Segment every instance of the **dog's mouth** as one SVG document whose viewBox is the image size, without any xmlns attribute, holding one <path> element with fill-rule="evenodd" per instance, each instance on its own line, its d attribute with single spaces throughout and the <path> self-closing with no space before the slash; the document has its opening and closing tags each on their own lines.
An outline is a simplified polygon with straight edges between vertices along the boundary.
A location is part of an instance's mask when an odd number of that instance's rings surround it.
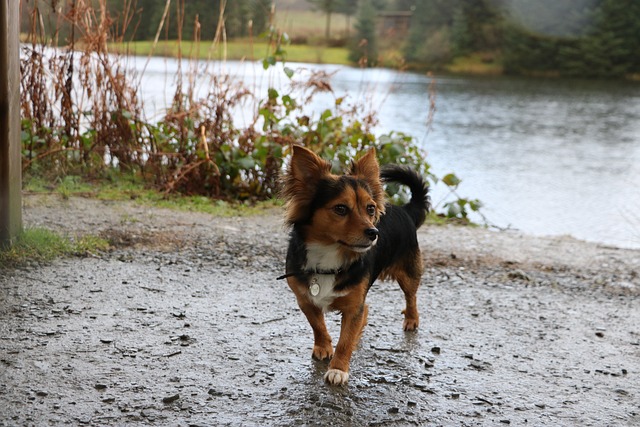
<svg viewBox="0 0 640 427">
<path fill-rule="evenodd" d="M 369 242 L 365 244 L 350 244 L 341 240 L 338 240 L 338 243 L 342 245 L 355 252 L 365 252 L 372 248 L 375 244 L 377 242 L 377 238 L 376 240 Z"/>
</svg>

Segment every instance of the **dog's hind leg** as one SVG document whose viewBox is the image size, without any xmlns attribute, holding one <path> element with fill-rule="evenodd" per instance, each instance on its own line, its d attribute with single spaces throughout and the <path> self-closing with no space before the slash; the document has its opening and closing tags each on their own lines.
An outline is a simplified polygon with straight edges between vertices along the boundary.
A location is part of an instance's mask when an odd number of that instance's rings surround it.
<svg viewBox="0 0 640 427">
<path fill-rule="evenodd" d="M 406 302 L 406 307 L 402 312 L 404 315 L 403 329 L 406 331 L 411 331 L 417 329 L 419 324 L 419 316 L 417 306 L 417 291 L 419 287 L 421 279 L 420 275 L 411 275 L 403 271 L 396 275 L 396 279 L 404 293 Z M 421 272 L 421 268 L 417 270 Z"/>
</svg>

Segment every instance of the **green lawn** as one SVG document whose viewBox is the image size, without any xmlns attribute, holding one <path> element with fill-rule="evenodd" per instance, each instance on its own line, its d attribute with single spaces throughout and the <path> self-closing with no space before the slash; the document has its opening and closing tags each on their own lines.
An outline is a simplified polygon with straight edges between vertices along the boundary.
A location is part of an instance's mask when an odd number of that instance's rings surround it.
<svg viewBox="0 0 640 427">
<path fill-rule="evenodd" d="M 322 13 L 314 11 L 296 11 L 278 10 L 275 19 L 275 23 L 278 28 L 285 32 L 293 39 L 303 37 L 311 39 L 320 38 L 324 38 L 325 34 L 326 15 Z M 331 25 L 330 29 L 332 38 L 341 37 L 345 36 L 347 32 L 347 20 L 345 16 L 340 14 L 332 14 Z M 349 33 L 353 33 L 353 25 L 357 19 L 353 18 L 349 21 L 350 28 Z"/>
<path fill-rule="evenodd" d="M 314 11 L 288 10 L 284 8 L 277 10 L 275 17 L 275 25 L 278 30 L 287 33 L 293 44 L 284 47 L 286 54 L 286 61 L 293 62 L 345 64 L 351 64 L 348 58 L 348 48 L 330 47 L 323 46 L 325 33 L 326 15 L 320 12 Z M 256 35 L 251 39 L 235 39 L 212 46 L 211 41 L 203 41 L 196 43 L 189 41 L 183 41 L 180 46 L 175 40 L 158 42 L 154 50 L 152 41 L 143 41 L 124 43 L 110 43 L 110 51 L 126 54 L 146 56 L 153 50 L 153 55 L 158 56 L 177 57 L 222 60 L 263 60 L 269 53 L 268 46 L 264 38 Z M 331 21 L 331 39 L 346 38 L 348 26 L 352 27 L 356 19 L 348 21 L 344 15 L 333 14 Z M 353 27 L 348 33 L 353 34 Z"/>
<path fill-rule="evenodd" d="M 110 51 L 125 54 L 147 56 L 153 50 L 153 55 L 159 56 L 193 58 L 219 60 L 262 60 L 269 54 L 268 44 L 262 41 L 253 43 L 246 38 L 212 46 L 211 41 L 202 41 L 198 43 L 188 41 L 184 41 L 179 45 L 177 41 L 159 41 L 154 50 L 152 41 L 144 41 L 124 43 L 110 43 Z M 290 45 L 284 47 L 286 54 L 286 61 L 291 62 L 323 63 L 340 64 L 350 64 L 348 57 L 348 52 L 346 48 L 300 45 Z"/>
</svg>

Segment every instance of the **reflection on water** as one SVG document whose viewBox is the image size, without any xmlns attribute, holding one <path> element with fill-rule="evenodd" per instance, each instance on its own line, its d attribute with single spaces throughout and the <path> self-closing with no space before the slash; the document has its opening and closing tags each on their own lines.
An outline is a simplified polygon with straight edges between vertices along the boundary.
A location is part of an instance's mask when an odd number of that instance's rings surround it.
<svg viewBox="0 0 640 427">
<path fill-rule="evenodd" d="M 458 192 L 463 196 L 481 199 L 485 205 L 484 213 L 491 223 L 501 227 L 512 227 L 535 235 L 565 235 L 625 247 L 640 247 L 640 135 L 640 83 L 502 78 L 436 77 L 436 112 L 431 131 L 427 132 L 428 96 L 429 78 L 422 75 L 384 70 L 361 70 L 344 67 L 288 64 L 292 68 L 317 68 L 336 72 L 331 82 L 338 97 L 347 92 L 351 102 L 364 101 L 379 113 L 379 132 L 400 131 L 413 135 L 428 152 L 433 171 L 439 176 L 452 171 L 464 180 Z M 252 63 L 226 63 L 226 67 L 253 87 L 285 85 L 287 78 L 281 73 L 266 75 L 260 66 Z M 143 98 L 147 99 L 147 92 L 153 92 L 157 105 L 169 105 L 157 97 L 172 77 L 165 77 L 171 61 L 154 60 L 143 76 Z M 331 106 L 331 97 L 318 97 L 311 107 L 317 111 Z M 436 202 L 444 196 L 444 189 L 434 188 L 432 198 Z"/>
<path fill-rule="evenodd" d="M 546 81 L 517 79 L 456 79 L 442 78 L 438 85 L 438 110 L 432 132 L 423 141 L 436 171 L 454 171 L 465 180 L 461 193 L 484 200 L 488 218 L 497 225 L 514 227 L 529 233 L 558 235 L 569 234 L 580 238 L 619 245 L 640 247 L 640 194 L 636 189 L 640 184 L 640 84 L 597 82 Z M 401 95 L 399 86 L 399 95 L 405 105 L 418 105 L 425 102 L 414 95 L 418 90 L 406 91 Z M 393 110 L 384 109 L 381 115 L 385 119 Z"/>
</svg>

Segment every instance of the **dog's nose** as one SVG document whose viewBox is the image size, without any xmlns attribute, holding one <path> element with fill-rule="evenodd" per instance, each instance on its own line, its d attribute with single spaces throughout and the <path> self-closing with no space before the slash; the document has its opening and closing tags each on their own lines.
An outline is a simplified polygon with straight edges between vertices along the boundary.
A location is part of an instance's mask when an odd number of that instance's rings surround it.
<svg viewBox="0 0 640 427">
<path fill-rule="evenodd" d="M 376 228 L 370 228 L 365 230 L 365 235 L 372 241 L 376 240 L 379 234 L 379 230 Z"/>
</svg>

